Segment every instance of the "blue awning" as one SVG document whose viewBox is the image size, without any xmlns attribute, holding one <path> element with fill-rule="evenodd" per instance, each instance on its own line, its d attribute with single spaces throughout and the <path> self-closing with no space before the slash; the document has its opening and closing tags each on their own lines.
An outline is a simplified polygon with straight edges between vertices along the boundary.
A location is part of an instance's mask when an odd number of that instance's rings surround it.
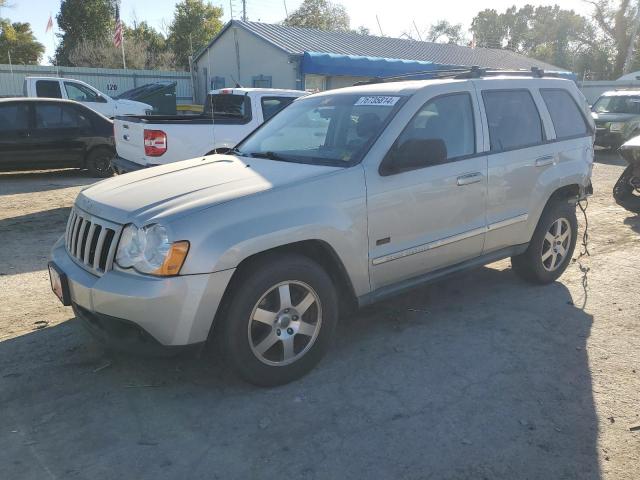
<svg viewBox="0 0 640 480">
<path fill-rule="evenodd" d="M 373 78 L 415 73 L 425 73 L 425 76 L 417 75 L 411 78 L 434 78 L 429 72 L 454 68 L 470 68 L 458 65 L 447 65 L 424 61 L 377 57 L 347 55 L 318 52 L 304 52 L 301 62 L 301 73 L 306 74 L 314 74 L 330 76 L 349 76 Z M 570 72 L 551 72 L 561 77 L 576 81 L 576 75 Z"/>
<path fill-rule="evenodd" d="M 301 64 L 301 70 L 303 74 L 335 75 L 342 76 L 373 77 L 381 77 L 420 72 L 428 72 L 446 68 L 450 66 L 424 61 L 416 61 L 399 59 L 376 57 L 346 55 L 317 52 L 304 52 Z"/>
</svg>

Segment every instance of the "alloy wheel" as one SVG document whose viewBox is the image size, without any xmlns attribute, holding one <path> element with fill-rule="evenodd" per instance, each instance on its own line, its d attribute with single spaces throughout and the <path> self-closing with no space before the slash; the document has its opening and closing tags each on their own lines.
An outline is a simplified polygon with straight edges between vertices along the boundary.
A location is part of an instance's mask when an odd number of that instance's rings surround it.
<svg viewBox="0 0 640 480">
<path fill-rule="evenodd" d="M 322 309 L 320 299 L 316 292 L 308 284 L 298 281 L 286 281 L 273 286 L 261 297 L 254 307 L 248 322 L 248 338 L 252 353 L 262 362 L 271 366 L 282 366 L 291 364 L 298 360 L 308 352 L 315 342 L 320 331 L 322 320 Z"/>
<path fill-rule="evenodd" d="M 563 262 L 568 252 L 571 241 L 572 230 L 570 224 L 566 218 L 558 218 L 551 226 L 545 235 L 543 243 L 541 258 L 543 266 L 549 272 L 555 271 Z"/>
</svg>

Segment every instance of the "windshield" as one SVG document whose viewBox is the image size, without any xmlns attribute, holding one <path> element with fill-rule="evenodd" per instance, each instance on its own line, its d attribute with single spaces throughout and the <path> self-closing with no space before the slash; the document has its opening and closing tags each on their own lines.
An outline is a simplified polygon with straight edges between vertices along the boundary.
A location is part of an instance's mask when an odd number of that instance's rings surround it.
<svg viewBox="0 0 640 480">
<path fill-rule="evenodd" d="M 203 113 L 210 116 L 212 115 L 224 117 L 231 117 L 244 118 L 250 116 L 250 99 L 245 95 L 221 94 L 209 94 L 204 105 Z"/>
<path fill-rule="evenodd" d="M 621 96 L 607 96 L 601 97 L 594 105 L 593 110 L 597 113 L 611 113 L 634 114 L 640 114 L 640 96 Z"/>
<path fill-rule="evenodd" d="M 400 106 L 402 97 L 374 95 L 370 96 L 337 94 L 329 96 L 309 97 L 295 101 L 254 132 L 238 146 L 236 152 L 242 155 L 269 158 L 275 160 L 345 166 L 359 161 L 377 137 L 393 114 Z"/>
</svg>

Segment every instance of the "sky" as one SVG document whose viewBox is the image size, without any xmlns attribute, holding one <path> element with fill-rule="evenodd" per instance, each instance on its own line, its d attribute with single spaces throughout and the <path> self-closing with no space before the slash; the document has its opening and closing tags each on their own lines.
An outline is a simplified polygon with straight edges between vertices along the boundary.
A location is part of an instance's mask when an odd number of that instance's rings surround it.
<svg viewBox="0 0 640 480">
<path fill-rule="evenodd" d="M 590 6 L 582 0 L 485 0 L 480 2 L 466 0 L 343 0 L 337 1 L 346 7 L 351 20 L 352 29 L 362 25 L 369 28 L 372 34 L 380 35 L 380 28 L 385 36 L 400 36 L 405 32 L 409 32 L 416 37 L 413 21 L 422 33 L 428 30 L 429 25 L 441 19 L 445 19 L 452 23 L 462 23 L 467 30 L 473 18 L 481 9 L 492 8 L 501 12 L 513 5 L 520 7 L 526 4 L 541 5 L 557 4 L 566 9 L 571 9 L 586 16 L 591 13 Z M 41 64 L 50 64 L 49 60 L 55 49 L 53 36 L 45 31 L 50 13 L 54 21 L 54 31 L 58 31 L 54 16 L 59 10 L 60 0 L 9 0 L 9 7 L 0 8 L 0 16 L 16 21 L 31 23 L 35 36 L 47 48 Z M 144 20 L 162 32 L 166 32 L 167 26 L 172 18 L 176 0 L 121 0 L 121 14 L 125 23 L 131 24 L 135 18 L 139 21 Z M 272 23 L 280 21 L 299 6 L 302 0 L 246 0 L 248 20 Z M 242 0 L 210 0 L 210 4 L 223 7 L 225 23 L 231 18 L 231 9 L 235 19 L 240 19 Z M 380 23 L 379 27 L 376 18 L 376 14 Z"/>
</svg>

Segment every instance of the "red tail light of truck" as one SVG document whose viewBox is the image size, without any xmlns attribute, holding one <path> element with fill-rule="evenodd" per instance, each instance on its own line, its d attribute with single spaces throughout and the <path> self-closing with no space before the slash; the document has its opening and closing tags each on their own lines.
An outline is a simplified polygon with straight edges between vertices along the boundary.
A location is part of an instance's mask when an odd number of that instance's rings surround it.
<svg viewBox="0 0 640 480">
<path fill-rule="evenodd" d="M 160 130 L 148 130 L 144 129 L 144 143 L 145 155 L 155 157 L 163 155 L 167 150 L 167 137 L 165 132 Z"/>
</svg>

